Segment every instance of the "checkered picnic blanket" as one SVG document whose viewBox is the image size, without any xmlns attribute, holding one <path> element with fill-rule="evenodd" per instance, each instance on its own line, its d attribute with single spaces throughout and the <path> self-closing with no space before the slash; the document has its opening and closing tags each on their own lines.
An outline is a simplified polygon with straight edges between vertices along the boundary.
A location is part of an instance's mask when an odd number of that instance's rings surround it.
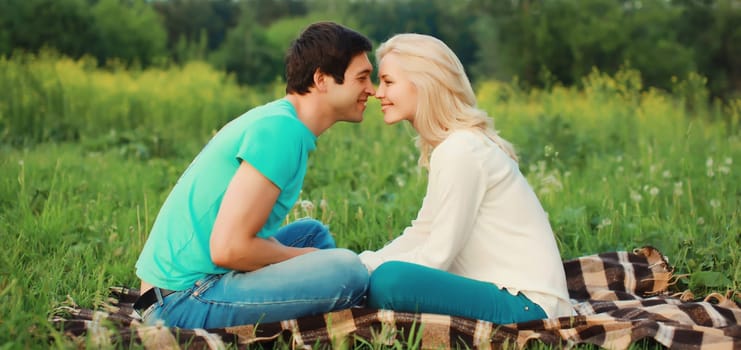
<svg viewBox="0 0 741 350">
<path fill-rule="evenodd" d="M 169 328 L 161 325 L 143 326 L 132 306 L 138 295 L 138 289 L 112 287 L 110 301 L 96 310 L 81 308 L 71 302 L 54 310 L 50 319 L 53 325 L 77 342 L 79 347 L 115 344 L 126 346 L 133 344 L 149 349 L 172 348 L 249 348 L 259 344 L 267 348 L 282 344 L 294 348 L 370 346 L 374 348 L 385 347 L 450 348 L 463 347 L 485 349 L 515 346 L 521 348 L 537 341 L 556 347 L 572 347 L 579 344 L 592 344 L 611 349 L 624 349 L 640 341 L 681 349 L 741 349 L 741 306 L 735 300 L 741 293 L 713 294 L 698 299 L 688 292 L 670 295 L 668 289 L 677 280 L 672 267 L 661 253 L 652 247 L 644 247 L 630 252 L 614 252 L 586 256 L 564 262 L 570 296 L 577 315 L 498 326 L 486 321 L 434 314 L 397 312 L 364 308 L 353 308 L 326 314 L 257 325 L 247 325 L 215 329 L 189 329 Z"/>
</svg>

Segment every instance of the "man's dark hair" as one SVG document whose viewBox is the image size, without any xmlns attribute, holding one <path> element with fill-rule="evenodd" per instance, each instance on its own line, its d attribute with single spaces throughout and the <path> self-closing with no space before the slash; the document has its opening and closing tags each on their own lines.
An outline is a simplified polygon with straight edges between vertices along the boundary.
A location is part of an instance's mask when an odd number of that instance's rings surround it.
<svg viewBox="0 0 741 350">
<path fill-rule="evenodd" d="M 317 68 L 322 72 L 331 75 L 338 84 L 343 84 L 345 72 L 352 58 L 361 53 L 371 51 L 372 45 L 368 38 L 344 26 L 331 22 L 320 22 L 309 25 L 292 44 L 288 51 L 285 59 L 286 77 L 286 93 L 297 93 L 302 95 L 308 92 L 313 83 L 313 75 Z"/>
</svg>

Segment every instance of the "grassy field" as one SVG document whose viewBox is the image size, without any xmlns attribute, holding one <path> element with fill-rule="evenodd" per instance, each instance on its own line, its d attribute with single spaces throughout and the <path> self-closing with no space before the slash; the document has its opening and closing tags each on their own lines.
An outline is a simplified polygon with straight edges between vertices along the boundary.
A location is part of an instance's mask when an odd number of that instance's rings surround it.
<svg viewBox="0 0 741 350">
<path fill-rule="evenodd" d="M 70 298 L 88 308 L 105 302 L 109 285 L 137 285 L 133 266 L 159 208 L 181 172 L 216 129 L 250 107 L 282 95 L 280 85 L 263 92 L 236 86 L 231 78 L 198 63 L 164 70 L 127 71 L 114 67 L 104 71 L 91 68 L 92 63 L 49 56 L 0 59 L 0 167 L 0 321 L 0 349 L 74 346 L 51 329 L 47 321 L 49 311 Z M 701 77 L 679 80 L 672 94 L 641 88 L 638 73 L 626 70 L 611 77 L 595 72 L 578 88 L 553 87 L 547 91 L 522 91 L 516 85 L 491 82 L 478 84 L 480 106 L 494 116 L 500 133 L 515 144 L 521 156 L 521 167 L 546 207 L 564 259 L 595 253 L 653 245 L 669 256 L 678 273 L 689 274 L 674 287 L 679 291 L 689 289 L 699 295 L 710 291 L 741 290 L 741 128 L 741 100 L 705 107 Z M 309 215 L 327 221 L 340 246 L 357 251 L 376 248 L 397 235 L 413 219 L 421 202 L 426 182 L 426 172 L 416 167 L 417 154 L 409 125 L 384 126 L 377 102 L 371 102 L 363 124 L 339 124 L 320 137 L 310 165 L 301 198 L 288 220 Z"/>
</svg>

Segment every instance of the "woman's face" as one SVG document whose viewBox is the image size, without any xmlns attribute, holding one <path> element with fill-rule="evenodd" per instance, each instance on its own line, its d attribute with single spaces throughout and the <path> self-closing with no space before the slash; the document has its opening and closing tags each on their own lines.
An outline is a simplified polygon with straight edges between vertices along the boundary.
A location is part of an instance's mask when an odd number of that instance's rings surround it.
<svg viewBox="0 0 741 350">
<path fill-rule="evenodd" d="M 381 60 L 379 67 L 379 86 L 376 92 L 375 96 L 380 100 L 385 123 L 392 124 L 405 120 L 413 123 L 415 117 L 417 105 L 417 91 L 416 87 L 409 79 L 407 75 L 401 68 L 399 59 L 394 53 L 386 54 Z"/>
</svg>

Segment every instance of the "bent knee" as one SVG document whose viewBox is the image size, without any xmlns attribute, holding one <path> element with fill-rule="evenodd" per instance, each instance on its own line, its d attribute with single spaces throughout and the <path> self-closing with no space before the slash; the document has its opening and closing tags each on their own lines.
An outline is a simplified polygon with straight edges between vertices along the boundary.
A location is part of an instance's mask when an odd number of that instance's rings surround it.
<svg viewBox="0 0 741 350">
<path fill-rule="evenodd" d="M 327 225 L 320 221 L 316 219 L 312 218 L 303 218 L 294 222 L 295 224 L 299 224 L 303 226 L 304 230 L 308 232 L 323 231 L 329 233 L 329 229 Z"/>
<path fill-rule="evenodd" d="M 387 290 L 396 289 L 404 286 L 407 279 L 403 277 L 403 273 L 401 273 L 408 264 L 403 262 L 393 261 L 382 263 L 371 275 L 371 282 L 372 288 L 377 288 L 380 290 Z M 374 284 L 377 287 L 373 287 Z"/>
<path fill-rule="evenodd" d="M 402 272 L 408 264 L 402 262 L 392 261 L 381 264 L 371 275 L 368 294 L 369 300 L 369 306 L 377 308 L 389 308 L 393 307 L 394 296 L 400 291 L 409 289 L 409 279 Z"/>
<path fill-rule="evenodd" d="M 342 248 L 336 248 L 334 249 L 330 249 L 323 251 L 330 255 L 333 262 L 337 269 L 343 270 L 342 276 L 343 275 L 348 277 L 346 278 L 363 280 L 366 285 L 369 278 L 369 272 L 356 253 L 350 250 Z"/>
</svg>

